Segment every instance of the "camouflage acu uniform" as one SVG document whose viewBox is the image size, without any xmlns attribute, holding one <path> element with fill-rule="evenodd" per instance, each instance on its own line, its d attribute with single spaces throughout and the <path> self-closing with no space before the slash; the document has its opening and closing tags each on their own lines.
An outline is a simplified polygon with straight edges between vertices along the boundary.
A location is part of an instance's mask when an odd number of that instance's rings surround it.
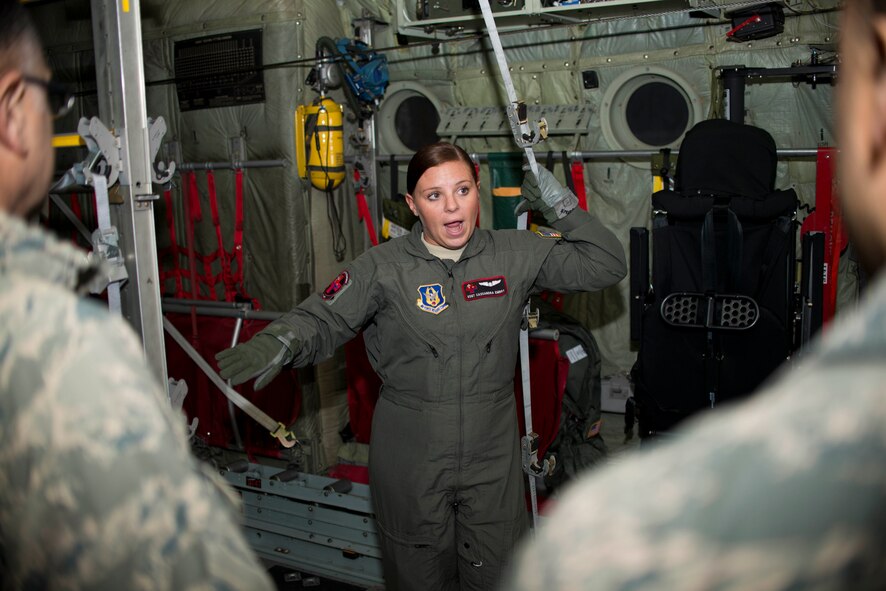
<svg viewBox="0 0 886 591">
<path fill-rule="evenodd" d="M 763 391 L 741 405 L 699 419 L 670 440 L 583 478 L 560 501 L 535 538 L 521 552 L 518 570 L 505 590 L 569 589 L 618 590 L 861 590 L 886 588 L 886 275 L 871 287 L 861 308 L 831 328 L 792 370 L 785 371 Z"/>
<path fill-rule="evenodd" d="M 72 293 L 93 270 L 82 253 L 49 238 L 40 230 L 0 213 L 0 589 L 104 589 L 116 591 L 174 589 L 274 589 L 270 580 L 246 544 L 236 522 L 235 507 L 212 474 L 203 472 L 189 452 L 183 419 L 171 411 L 159 386 L 144 364 L 139 344 L 128 326 L 105 309 Z"/>
</svg>

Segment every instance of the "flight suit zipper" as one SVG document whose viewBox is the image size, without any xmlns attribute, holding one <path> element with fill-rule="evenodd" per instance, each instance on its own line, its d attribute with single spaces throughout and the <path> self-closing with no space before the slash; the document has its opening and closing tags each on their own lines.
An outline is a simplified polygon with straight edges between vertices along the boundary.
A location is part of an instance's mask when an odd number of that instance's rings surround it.
<svg viewBox="0 0 886 591">
<path fill-rule="evenodd" d="M 455 472 L 456 476 L 455 483 L 455 490 L 459 492 L 460 486 L 460 479 L 463 460 L 463 413 L 464 393 L 463 389 L 464 381 L 462 378 L 464 374 L 462 347 L 462 341 L 460 331 L 460 307 L 457 300 L 454 295 L 456 292 L 455 287 L 455 282 L 452 268 L 459 262 L 456 262 L 447 268 L 447 272 L 449 279 L 449 293 L 453 295 L 453 309 L 455 313 L 455 318 L 453 325 L 456 331 L 456 344 L 455 353 L 457 357 L 459 374 L 458 387 L 458 433 L 456 453 L 456 460 L 457 464 Z"/>
</svg>

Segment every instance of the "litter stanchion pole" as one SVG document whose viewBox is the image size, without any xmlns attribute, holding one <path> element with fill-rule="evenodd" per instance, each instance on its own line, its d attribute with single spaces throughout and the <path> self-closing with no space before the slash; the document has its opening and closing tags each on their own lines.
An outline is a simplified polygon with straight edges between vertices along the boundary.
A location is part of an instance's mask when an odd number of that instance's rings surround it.
<svg viewBox="0 0 886 591">
<path fill-rule="evenodd" d="M 537 176 L 538 166 L 532 146 L 544 137 L 545 123 L 534 129 L 530 126 L 526 113 L 525 104 L 517 98 L 497 29 L 488 0 L 479 0 L 485 23 L 509 102 L 507 106 L 507 113 L 516 144 L 524 150 L 530 171 Z M 522 465 L 528 477 L 534 530 L 538 524 L 538 509 L 536 479 L 543 471 L 539 466 L 537 458 L 537 437 L 532 428 L 528 330 L 530 313 L 528 300 L 524 307 L 524 319 L 519 337 L 519 347 L 526 435 L 521 440 Z M 528 213 L 524 212 L 518 216 L 517 229 L 527 229 Z"/>
</svg>

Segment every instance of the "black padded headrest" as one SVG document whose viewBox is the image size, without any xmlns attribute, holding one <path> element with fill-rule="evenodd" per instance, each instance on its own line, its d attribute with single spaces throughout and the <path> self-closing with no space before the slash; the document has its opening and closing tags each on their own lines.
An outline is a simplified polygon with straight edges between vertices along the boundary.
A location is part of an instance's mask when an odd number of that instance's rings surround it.
<svg viewBox="0 0 886 591">
<path fill-rule="evenodd" d="M 763 129 L 722 119 L 713 119 L 700 122 L 687 132 L 680 147 L 675 178 L 675 190 L 686 194 L 693 193 L 742 195 L 750 197 L 764 197 L 774 190 L 777 161 L 776 145 L 771 135 Z"/>
<path fill-rule="evenodd" d="M 733 195 L 726 198 L 703 194 L 690 198 L 686 194 L 667 190 L 658 191 L 652 195 L 653 209 L 666 211 L 671 219 L 681 221 L 701 221 L 718 200 L 723 201 L 741 220 L 754 221 L 764 221 L 783 216 L 792 216 L 796 209 L 798 198 L 794 189 L 772 191 L 764 196 L 748 197 Z"/>
</svg>

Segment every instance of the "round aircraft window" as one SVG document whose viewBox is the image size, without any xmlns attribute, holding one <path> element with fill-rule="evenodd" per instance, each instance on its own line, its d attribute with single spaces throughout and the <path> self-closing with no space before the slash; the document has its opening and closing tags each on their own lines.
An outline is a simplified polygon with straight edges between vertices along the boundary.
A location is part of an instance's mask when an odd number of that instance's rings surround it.
<svg viewBox="0 0 886 591">
<path fill-rule="evenodd" d="M 628 97 L 625 110 L 627 125 L 634 136 L 644 143 L 654 146 L 666 146 L 676 141 L 688 128 L 689 110 L 685 95 L 676 88 L 666 83 L 656 81 L 646 83 L 638 88 Z"/>
<path fill-rule="evenodd" d="M 633 69 L 620 75 L 609 84 L 602 100 L 601 117 L 601 126 L 604 137 L 614 150 L 636 150 L 669 148 L 678 148 L 685 132 L 701 119 L 701 100 L 684 79 L 675 73 L 660 67 L 650 66 Z"/>
<path fill-rule="evenodd" d="M 385 97 L 380 104 L 376 119 L 378 138 L 378 149 L 380 154 L 411 154 L 425 145 L 439 140 L 436 130 L 440 120 L 441 106 L 435 95 L 421 84 L 407 81 L 393 82 L 388 88 Z"/>
<path fill-rule="evenodd" d="M 439 137 L 436 132 L 440 119 L 439 113 L 433 103 L 426 96 L 417 95 L 406 98 L 397 108 L 394 119 L 394 125 L 397 136 L 404 145 L 411 151 L 416 151 L 426 145 L 439 141 Z"/>
</svg>

